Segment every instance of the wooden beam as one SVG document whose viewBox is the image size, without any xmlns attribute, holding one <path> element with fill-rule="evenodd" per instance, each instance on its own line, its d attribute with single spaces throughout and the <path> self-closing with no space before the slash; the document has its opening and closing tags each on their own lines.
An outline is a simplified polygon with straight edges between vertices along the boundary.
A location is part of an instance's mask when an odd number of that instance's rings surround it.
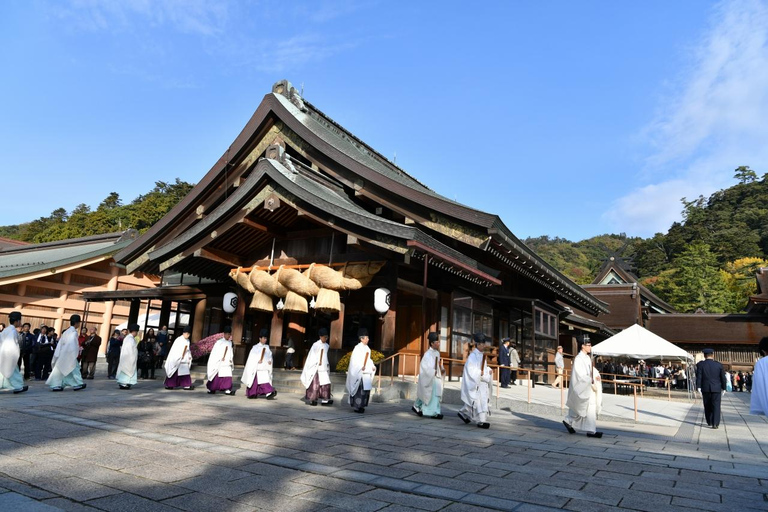
<svg viewBox="0 0 768 512">
<path fill-rule="evenodd" d="M 193 254 L 194 256 L 203 258 L 230 266 L 239 267 L 245 266 L 243 259 L 238 256 L 221 250 L 210 248 L 199 248 Z"/>
</svg>

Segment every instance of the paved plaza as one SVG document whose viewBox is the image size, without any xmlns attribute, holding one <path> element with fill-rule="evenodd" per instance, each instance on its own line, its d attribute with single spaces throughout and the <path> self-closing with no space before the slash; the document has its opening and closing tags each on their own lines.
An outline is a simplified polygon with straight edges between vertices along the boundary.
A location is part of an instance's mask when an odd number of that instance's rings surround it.
<svg viewBox="0 0 768 512">
<path fill-rule="evenodd" d="M 768 424 L 764 417 L 748 416 L 748 393 L 730 393 L 724 399 L 724 421 L 719 430 L 701 428 L 701 405 L 691 407 L 676 427 L 617 421 L 598 422 L 606 433 L 602 440 L 567 434 L 556 414 L 525 412 L 502 406 L 493 412 L 490 431 L 463 424 L 456 416 L 458 405 L 445 405 L 443 421 L 418 418 L 409 411 L 410 403 L 374 403 L 360 416 L 342 403 L 339 387 L 333 407 L 307 407 L 296 393 L 279 393 L 277 401 L 247 400 L 241 391 L 234 397 L 207 395 L 203 387 L 193 391 L 165 391 L 161 380 L 140 382 L 132 391 L 119 391 L 115 382 L 96 379 L 82 392 L 51 393 L 39 382 L 33 382 L 29 392 L 21 395 L 0 394 L 0 511 L 98 510 L 139 512 L 162 511 L 312 511 L 353 510 L 357 512 L 413 510 L 451 511 L 567 509 L 589 511 L 614 510 L 768 510 Z M 617 407 L 631 407 L 633 397 L 624 397 L 626 404 Z"/>
</svg>

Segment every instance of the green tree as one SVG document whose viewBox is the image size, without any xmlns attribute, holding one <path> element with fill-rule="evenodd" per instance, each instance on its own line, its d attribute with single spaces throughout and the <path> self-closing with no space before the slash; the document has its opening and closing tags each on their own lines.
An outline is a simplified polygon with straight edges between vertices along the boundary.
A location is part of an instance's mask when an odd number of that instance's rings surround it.
<svg viewBox="0 0 768 512">
<path fill-rule="evenodd" d="M 701 308 L 706 312 L 713 313 L 732 312 L 734 300 L 725 280 L 721 273 L 715 256 L 708 245 L 701 243 L 693 243 L 674 260 L 674 269 L 662 273 L 655 282 L 651 283 L 651 289 L 679 311 L 691 313 Z"/>
<path fill-rule="evenodd" d="M 752 170 L 747 166 L 740 166 L 735 169 L 734 179 L 735 177 L 739 182 L 741 184 L 751 183 L 757 180 L 757 176 L 756 172 Z"/>
</svg>

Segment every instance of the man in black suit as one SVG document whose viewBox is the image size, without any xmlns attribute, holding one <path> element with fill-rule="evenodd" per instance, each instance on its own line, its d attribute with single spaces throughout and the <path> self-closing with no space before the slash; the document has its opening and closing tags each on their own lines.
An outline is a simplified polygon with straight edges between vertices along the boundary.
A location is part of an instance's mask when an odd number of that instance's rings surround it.
<svg viewBox="0 0 768 512">
<path fill-rule="evenodd" d="M 722 364 L 714 360 L 714 349 L 707 348 L 703 350 L 705 360 L 698 362 L 696 368 L 696 377 L 697 389 L 702 395 L 707 425 L 715 429 L 719 428 L 721 413 L 720 409 L 722 392 L 726 389 L 727 382 L 724 370 Z"/>
<path fill-rule="evenodd" d="M 510 353 L 508 348 L 510 343 L 510 338 L 504 338 L 500 347 L 498 360 L 499 366 L 506 366 L 507 368 L 500 369 L 500 384 L 502 388 L 508 388 L 511 378 L 511 371 L 509 367 L 511 362 Z"/>
</svg>

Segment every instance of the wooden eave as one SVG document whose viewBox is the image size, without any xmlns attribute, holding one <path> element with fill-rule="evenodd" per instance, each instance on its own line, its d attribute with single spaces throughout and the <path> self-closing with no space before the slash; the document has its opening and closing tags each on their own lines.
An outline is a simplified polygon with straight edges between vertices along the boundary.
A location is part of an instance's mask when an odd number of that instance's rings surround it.
<svg viewBox="0 0 768 512">
<path fill-rule="evenodd" d="M 472 281 L 499 284 L 497 279 L 477 269 L 477 262 L 433 239 L 416 228 L 381 219 L 363 210 L 340 194 L 329 192 L 323 193 L 319 183 L 312 191 L 313 181 L 294 175 L 277 160 L 261 159 L 247 180 L 228 199 L 201 221 L 179 236 L 148 253 L 148 263 L 150 270 L 154 265 L 160 271 L 172 268 L 191 268 L 184 261 L 191 257 L 201 257 L 215 262 L 222 273 L 233 265 L 243 266 L 247 263 L 211 251 L 206 246 L 213 240 L 244 221 L 249 213 L 262 206 L 266 197 L 276 194 L 287 207 L 293 208 L 317 222 L 380 247 L 404 254 L 410 247 L 428 253 L 431 258 L 445 265 L 459 269 L 458 274 Z"/>
</svg>

